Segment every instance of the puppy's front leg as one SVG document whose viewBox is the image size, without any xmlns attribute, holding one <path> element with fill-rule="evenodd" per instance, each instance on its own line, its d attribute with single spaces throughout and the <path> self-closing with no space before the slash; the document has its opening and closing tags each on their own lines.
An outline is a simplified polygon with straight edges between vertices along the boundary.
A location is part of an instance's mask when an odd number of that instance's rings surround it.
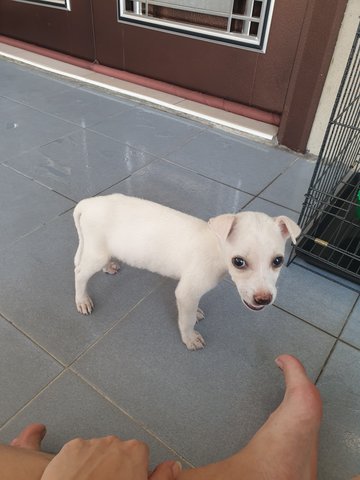
<svg viewBox="0 0 360 480">
<path fill-rule="evenodd" d="M 178 315 L 178 324 L 182 340 L 190 351 L 204 348 L 205 342 L 201 334 L 194 329 L 197 319 L 198 304 L 201 296 L 194 292 L 194 287 L 193 282 L 186 278 L 182 278 L 179 283 L 175 291 L 176 301 L 177 299 Z"/>
</svg>

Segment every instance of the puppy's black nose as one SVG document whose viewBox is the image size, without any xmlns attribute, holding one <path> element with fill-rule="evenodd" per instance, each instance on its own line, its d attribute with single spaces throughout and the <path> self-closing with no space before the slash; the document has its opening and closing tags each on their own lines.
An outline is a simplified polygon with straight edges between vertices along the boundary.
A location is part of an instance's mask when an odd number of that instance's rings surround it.
<svg viewBox="0 0 360 480">
<path fill-rule="evenodd" d="M 260 292 L 253 297 L 255 304 L 260 305 L 266 305 L 270 304 L 272 300 L 272 296 L 271 293 Z"/>
</svg>

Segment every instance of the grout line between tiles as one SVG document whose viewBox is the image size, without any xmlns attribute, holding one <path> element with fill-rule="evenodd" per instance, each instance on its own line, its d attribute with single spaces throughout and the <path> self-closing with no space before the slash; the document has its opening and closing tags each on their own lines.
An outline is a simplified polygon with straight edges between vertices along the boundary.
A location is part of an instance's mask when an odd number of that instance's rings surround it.
<svg viewBox="0 0 360 480">
<path fill-rule="evenodd" d="M 253 197 L 240 209 L 244 209 L 247 206 L 254 200 L 258 198 L 264 201 L 281 207 L 291 211 L 299 215 L 299 211 L 297 211 L 282 205 L 269 200 L 264 199 L 259 196 L 263 191 L 282 175 L 282 173 L 278 174 L 267 186 L 262 189 L 259 193 L 255 194 L 245 190 L 240 189 L 229 184 L 213 178 L 198 171 L 186 166 L 184 166 L 164 157 L 158 157 L 163 161 L 175 166 L 196 174 L 202 177 L 217 183 L 250 196 Z"/>
<path fill-rule="evenodd" d="M 24 410 L 37 398 L 51 385 L 66 372 L 66 368 L 65 367 L 64 369 L 52 379 L 44 386 L 29 400 L 21 407 L 9 418 L 0 426 L 0 431 L 2 430 Z"/>
<path fill-rule="evenodd" d="M 180 168 L 196 174 L 202 177 L 217 183 L 219 184 L 230 188 L 252 196 L 255 197 L 255 194 L 242 190 L 239 189 L 233 186 L 219 180 L 217 180 L 198 171 L 189 167 L 179 164 L 174 161 L 171 160 L 164 157 L 160 157 L 160 160 L 162 160 L 170 164 Z"/>
<path fill-rule="evenodd" d="M 291 263 L 312 273 L 320 276 L 325 279 L 343 287 L 355 292 L 356 293 L 360 296 L 360 291 L 357 287 L 345 284 L 335 278 L 329 277 L 326 274 L 326 272 L 322 273 L 321 271 L 313 270 L 311 269 L 311 265 L 307 266 L 300 263 L 296 263 L 296 260 L 297 256 L 295 256 Z M 292 264 L 288 265 L 289 266 Z"/>
<path fill-rule="evenodd" d="M 22 172 L 13 166 L 9 164 L 3 163 L 1 165 L 12 170 L 14 172 L 18 174 L 48 190 L 58 195 L 75 204 L 77 203 L 77 201 L 56 190 L 53 188 L 43 183 L 35 178 L 30 176 L 23 172 Z M 59 216 L 71 210 L 75 205 L 58 214 L 57 216 Z M 39 226 L 41 227 L 47 224 L 47 222 L 46 222 Z M 56 218 L 56 215 L 55 217 L 52 218 Z"/>
<path fill-rule="evenodd" d="M 67 368 L 71 368 L 74 364 L 76 362 L 80 359 L 91 349 L 98 343 L 116 327 L 123 321 L 125 320 L 127 316 L 152 294 L 166 282 L 166 278 L 160 280 L 158 285 L 150 291 L 144 296 L 134 305 L 125 313 L 112 325 L 106 330 L 91 344 L 67 365 Z"/>
<path fill-rule="evenodd" d="M 81 126 L 74 122 L 70 120 L 63 118 L 51 113 L 44 111 L 37 107 L 6 96 L 2 98 L 5 98 L 9 101 L 13 102 L 20 106 L 28 108 L 44 115 L 46 115 L 74 126 L 78 127 L 78 129 L 82 128 Z M 53 96 L 49 96 L 48 100 L 51 101 L 52 97 Z M 63 92 L 58 92 L 61 93 Z"/>
<path fill-rule="evenodd" d="M 360 347 L 356 345 L 352 344 L 348 341 L 341 338 L 339 338 L 337 343 L 342 343 L 352 348 L 360 353 Z"/>
<path fill-rule="evenodd" d="M 147 427 L 146 424 L 132 416 L 130 413 L 119 405 L 101 390 L 99 387 L 92 383 L 76 371 L 69 367 L 69 371 L 70 371 L 78 377 L 85 383 L 89 386 L 98 394 L 107 401 L 139 427 L 143 430 L 149 435 L 154 438 L 160 443 L 183 461 L 189 465 L 190 467 L 194 467 L 185 457 L 180 454 L 174 449 L 166 443 L 154 432 Z"/>
<path fill-rule="evenodd" d="M 171 154 L 179 148 L 182 148 L 190 142 L 195 138 L 203 134 L 206 130 L 195 125 L 194 128 L 201 131 L 197 131 L 192 135 L 187 138 L 185 142 L 175 146 L 174 149 L 164 153 L 156 153 L 130 145 L 131 148 L 137 151 L 155 156 L 161 159 L 165 156 Z M 103 137 L 108 138 L 128 147 L 130 146 L 124 141 L 120 140 L 116 138 L 103 132 L 98 131 L 93 129 L 97 125 L 103 121 L 101 121 L 91 126 L 85 128 L 85 130 Z M 122 112 L 116 115 L 120 116 L 125 112 Z"/>
<path fill-rule="evenodd" d="M 323 365 L 315 382 L 315 384 L 317 384 L 329 361 L 336 347 L 339 342 L 346 343 L 348 342 L 343 342 L 340 338 L 348 322 L 351 315 L 354 310 L 357 303 L 358 299 L 356 299 L 340 331 L 332 348 Z M 357 348 L 350 345 L 354 348 L 359 351 L 360 349 Z"/>
<path fill-rule="evenodd" d="M 331 337 L 336 341 L 338 337 L 334 334 L 328 331 L 327 331 L 320 327 L 297 315 L 291 312 L 283 307 L 279 306 L 280 305 L 273 304 L 274 307 L 290 315 L 294 318 L 301 321 L 306 324 L 327 335 Z"/>
<path fill-rule="evenodd" d="M 43 352 L 45 353 L 58 363 L 64 368 L 66 368 L 66 364 L 65 364 L 59 359 L 55 357 L 55 356 L 39 343 L 28 333 L 8 318 L 7 317 L 3 312 L 0 312 L 0 316 L 10 325 L 29 340 L 37 347 Z"/>
</svg>

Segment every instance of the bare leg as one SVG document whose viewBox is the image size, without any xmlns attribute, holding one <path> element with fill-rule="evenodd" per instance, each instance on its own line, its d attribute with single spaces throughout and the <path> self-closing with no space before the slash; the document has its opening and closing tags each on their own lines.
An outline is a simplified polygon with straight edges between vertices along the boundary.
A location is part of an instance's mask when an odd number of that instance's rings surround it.
<svg viewBox="0 0 360 480">
<path fill-rule="evenodd" d="M 1 480 L 40 480 L 43 473 L 46 467 L 54 456 L 40 451 L 41 442 L 45 435 L 46 431 L 45 426 L 41 424 L 32 424 L 28 426 L 11 442 L 10 446 L 4 445 L 0 445 L 0 462 Z"/>
<path fill-rule="evenodd" d="M 251 480 L 316 480 L 318 436 L 322 412 L 321 400 L 318 390 L 307 377 L 303 368 L 299 361 L 288 355 L 281 355 L 278 360 L 278 365 L 283 371 L 286 383 L 286 391 L 283 401 L 245 448 L 235 455 L 221 462 L 199 468 L 183 471 L 177 479 L 181 480 L 238 480 L 242 479 Z"/>
<path fill-rule="evenodd" d="M 280 405 L 255 435 L 245 448 L 233 456 L 223 461 L 203 467 L 183 471 L 175 480 L 316 480 L 317 470 L 317 458 L 318 436 L 322 411 L 321 400 L 318 390 L 307 377 L 303 368 L 299 361 L 288 355 L 281 355 L 278 360 L 278 365 L 284 372 L 286 388 L 284 399 Z M 0 446 L 0 470 L 2 474 L 1 480 L 39 480 L 44 470 L 54 456 L 38 451 L 44 432 L 43 425 L 28 426 L 12 443 L 17 446 Z"/>
</svg>

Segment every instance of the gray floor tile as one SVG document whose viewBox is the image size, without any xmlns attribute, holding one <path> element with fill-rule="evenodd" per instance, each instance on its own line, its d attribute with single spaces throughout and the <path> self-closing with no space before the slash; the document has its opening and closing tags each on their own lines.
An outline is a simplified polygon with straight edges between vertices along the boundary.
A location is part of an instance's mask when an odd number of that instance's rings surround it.
<svg viewBox="0 0 360 480">
<path fill-rule="evenodd" d="M 319 480 L 346 480 L 351 478 L 356 474 L 360 474 L 360 453 L 359 449 L 360 427 L 359 416 L 360 394 L 360 352 L 339 342 L 336 347 L 318 383 L 324 406 L 324 412 L 320 440 L 319 471 Z"/>
<path fill-rule="evenodd" d="M 257 194 L 278 176 L 296 159 L 295 155 L 264 145 L 246 140 L 234 135 L 217 133 L 211 130 L 206 132 L 167 156 L 171 161 L 196 171 L 211 178 L 251 194 Z"/>
<path fill-rule="evenodd" d="M 92 278 L 89 289 L 95 302 L 95 312 L 89 316 L 84 316 L 78 313 L 74 304 L 73 259 L 78 244 L 71 211 L 16 243 L 0 255 L 0 312 L 10 321 L 19 327 L 58 359 L 66 364 L 70 362 L 114 324 L 146 295 L 161 282 L 163 278 L 150 273 L 125 267 L 115 276 L 99 273 Z"/>
<path fill-rule="evenodd" d="M 303 258 L 296 254 L 293 261 L 295 265 L 299 265 L 319 275 L 329 279 L 334 282 L 353 290 L 358 293 L 360 293 L 360 284 L 350 280 L 344 277 L 329 271 L 324 268 L 321 268 L 307 261 Z"/>
<path fill-rule="evenodd" d="M 252 197 L 246 194 L 210 180 L 190 171 L 160 160 L 152 163 L 104 193 L 111 193 L 118 192 L 151 200 L 206 220 L 212 217 L 223 213 L 239 211 Z"/>
<path fill-rule="evenodd" d="M 150 458 L 152 466 L 169 459 L 177 460 L 176 455 L 138 425 L 122 412 L 97 393 L 77 376 L 70 372 L 65 372 L 35 399 L 0 431 L 1 442 L 8 442 L 15 437 L 20 430 L 29 423 L 38 422 L 46 424 L 48 432 L 42 444 L 45 451 L 56 452 L 69 440 L 80 437 L 86 439 L 111 435 L 116 435 L 123 439 L 130 439 L 135 438 L 146 442 L 150 448 Z"/>
<path fill-rule="evenodd" d="M 193 464 L 202 464 L 225 457 L 243 446 L 280 401 L 283 391 L 281 374 L 274 364 L 275 357 L 283 352 L 293 353 L 303 360 L 312 378 L 316 378 L 334 342 L 331 337 L 273 307 L 257 315 L 242 308 L 236 290 L 225 282 L 204 297 L 200 303 L 207 317 L 198 327 L 208 344 L 204 350 L 190 353 L 181 342 L 177 328 L 173 281 L 169 281 L 158 289 L 134 310 L 94 347 L 75 363 L 74 368 L 115 402 L 146 425 L 164 441 Z"/>
<path fill-rule="evenodd" d="M 308 190 L 315 165 L 315 161 L 310 161 L 300 158 L 285 172 L 260 194 L 262 198 L 272 201 L 299 212 L 301 211 L 302 205 L 305 199 L 305 195 Z"/>
<path fill-rule="evenodd" d="M 14 170 L 0 165 L 0 313 L 9 320 L 0 319 L 0 425 L 24 406 L 0 431 L 0 441 L 9 441 L 27 423 L 40 420 L 50 426 L 45 448 L 56 451 L 67 439 L 80 435 L 87 437 L 112 433 L 127 437 L 136 436 L 150 443 L 154 463 L 174 456 L 137 425 L 146 426 L 170 447 L 197 465 L 222 458 L 243 446 L 282 398 L 283 380 L 272 359 L 286 351 L 301 358 L 313 379 L 317 378 L 335 340 L 310 323 L 337 336 L 348 318 L 341 338 L 359 348 L 359 286 L 297 259 L 291 267 L 283 270 L 279 282 L 278 307 L 270 307 L 257 315 L 244 308 L 232 283 L 225 281 L 201 300 L 208 317 L 198 327 L 208 344 L 204 351 L 189 353 L 181 342 L 177 327 L 174 293 L 175 283 L 144 271 L 123 267 L 116 277 L 98 273 L 89 284 L 97 309 L 87 318 L 77 313 L 74 305 L 73 258 L 78 243 L 70 212 L 60 216 L 72 203 L 26 177 L 30 177 L 75 200 L 104 191 L 119 191 L 150 199 L 204 218 L 243 207 L 255 195 L 262 195 L 245 207 L 274 215 L 287 214 L 296 221 L 313 165 L 289 152 L 208 128 L 198 123 L 96 91 L 26 66 L 0 60 L 0 162 L 9 162 Z M 360 352 L 339 341 L 319 380 L 325 411 L 320 451 L 320 480 L 342 480 L 360 472 L 358 396 Z M 77 369 L 122 408 L 135 417 L 131 419 L 73 373 L 66 372 L 38 394 L 63 369 L 45 350 L 65 364 L 71 363 L 92 344 L 96 344 L 75 364 Z M 16 328 L 21 329 L 45 349 L 41 349 Z M 98 134 L 78 128 L 90 125 Z M 168 156 L 165 162 L 149 155 Z"/>
<path fill-rule="evenodd" d="M 90 92 L 85 91 L 79 88 L 71 88 L 63 92 L 55 94 L 50 97 L 39 97 L 30 104 L 40 110 L 77 124 L 82 127 L 86 127 L 99 122 L 114 115 L 130 109 L 137 104 L 130 101 L 122 100 L 107 96 L 100 93 Z"/>
<path fill-rule="evenodd" d="M 278 283 L 278 295 L 275 302 L 276 304 L 290 313 L 296 315 L 305 320 L 336 336 L 339 334 L 359 294 L 301 267 L 293 264 L 288 267 L 283 269 L 280 275 Z"/>
<path fill-rule="evenodd" d="M 71 91 L 74 87 L 68 82 L 42 75 L 37 70 L 23 69 L 19 69 L 19 66 L 13 63 L 0 62 L 0 69 L 1 80 L 0 89 L 0 95 L 10 98 L 24 104 L 36 107 L 37 103 L 47 101 L 53 96 L 61 92 Z"/>
<path fill-rule="evenodd" d="M 76 201 L 86 197 L 92 196 L 127 177 L 136 170 L 153 161 L 154 157 L 124 144 L 89 131 L 84 128 L 71 135 L 61 138 L 10 160 L 6 163 L 17 170 L 62 194 Z"/>
<path fill-rule="evenodd" d="M 279 205 L 263 199 L 259 197 L 256 197 L 246 206 L 245 211 L 258 211 L 263 212 L 269 215 L 274 217 L 278 216 L 283 215 L 287 216 L 296 222 L 297 222 L 299 218 L 299 214 L 289 209 Z"/>
<path fill-rule="evenodd" d="M 148 109 L 139 107 L 118 115 L 99 123 L 90 129 L 116 139 L 128 145 L 143 151 L 158 155 L 163 155 L 172 151 L 179 146 L 185 143 L 194 136 L 200 133 L 205 127 L 190 120 L 185 119 L 153 109 Z"/>
<path fill-rule="evenodd" d="M 15 328 L 1 317 L 0 318 L 0 425 L 11 417 L 40 391 L 44 387 L 61 372 L 62 368 L 58 363 Z"/>
<path fill-rule="evenodd" d="M 35 110 L 30 107 L 14 102 L 5 98 L 0 98 L 0 154 L 1 162 L 5 161 L 13 156 L 18 155 L 33 148 L 44 144 L 75 131 L 78 127 L 72 124 Z"/>
<path fill-rule="evenodd" d="M 351 314 L 343 332 L 342 333 L 341 338 L 345 341 L 353 345 L 358 348 L 360 348 L 360 298 L 359 298 L 354 309 Z"/>
<path fill-rule="evenodd" d="M 6 76 L 15 75 L 15 73 L 19 76 L 23 76 L 24 74 L 29 72 L 29 66 L 11 61 L 12 60 L 2 57 L 0 59 L 0 73 L 2 76 L 2 78 L 5 78 Z M 0 94 L 2 94 L 1 91 L 1 87 L 6 83 L 2 82 L 0 89 Z"/>
<path fill-rule="evenodd" d="M 14 241 L 45 223 L 61 213 L 71 208 L 74 204 L 70 201 L 8 168 L 0 165 L 0 243 L 0 250 Z"/>
</svg>

